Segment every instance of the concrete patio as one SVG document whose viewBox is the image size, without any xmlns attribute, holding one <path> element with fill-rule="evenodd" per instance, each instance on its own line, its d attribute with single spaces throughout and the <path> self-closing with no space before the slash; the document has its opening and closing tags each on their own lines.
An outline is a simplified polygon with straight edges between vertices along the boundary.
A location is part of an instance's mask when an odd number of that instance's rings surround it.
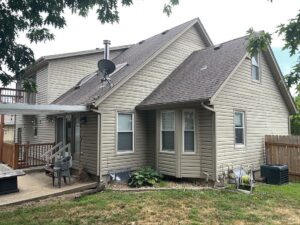
<svg viewBox="0 0 300 225">
<path fill-rule="evenodd" d="M 5 205 L 18 204 L 25 202 L 42 199 L 47 197 L 60 195 L 70 193 L 77 192 L 97 187 L 97 183 L 93 181 L 81 182 L 74 178 L 71 178 L 70 184 L 66 184 L 62 183 L 61 189 L 57 187 L 57 182 L 55 187 L 52 186 L 52 179 L 44 174 L 44 172 L 36 172 L 34 173 L 29 173 L 24 176 L 18 177 L 18 184 L 19 192 L 10 194 L 0 195 L 0 207 Z"/>
</svg>

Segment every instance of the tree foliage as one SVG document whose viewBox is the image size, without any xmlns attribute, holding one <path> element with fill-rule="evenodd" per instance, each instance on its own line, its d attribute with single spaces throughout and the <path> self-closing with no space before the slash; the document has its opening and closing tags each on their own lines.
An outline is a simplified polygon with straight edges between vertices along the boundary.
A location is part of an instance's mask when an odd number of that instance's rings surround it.
<svg viewBox="0 0 300 225">
<path fill-rule="evenodd" d="M 268 33 L 263 31 L 259 32 L 258 33 L 253 30 L 253 28 L 250 28 L 247 32 L 247 33 L 249 36 L 247 50 L 250 53 L 251 57 L 257 54 L 261 50 L 266 50 L 270 44 L 272 39 L 271 35 Z"/>
<path fill-rule="evenodd" d="M 96 8 L 98 18 L 101 23 L 114 23 L 119 21 L 119 7 L 130 6 L 133 4 L 133 0 L 49 0 L 45 1 L 41 0 L 5 0 L 0 2 L 0 80 L 5 87 L 14 80 L 23 80 L 23 87 L 29 90 L 35 91 L 36 87 L 33 81 L 24 77 L 24 72 L 25 68 L 34 62 L 34 53 L 28 46 L 18 43 L 17 38 L 20 32 L 24 32 L 31 43 L 53 40 L 56 36 L 49 30 L 52 28 L 61 29 L 66 26 L 66 20 L 64 16 L 65 9 L 70 9 L 72 13 L 85 17 L 87 16 L 90 10 Z M 172 7 L 178 4 L 180 0 L 167 0 L 163 10 L 168 16 L 172 11 Z"/>
<path fill-rule="evenodd" d="M 300 114 L 299 113 L 292 116 L 291 117 L 291 133 L 294 135 L 300 135 Z M 300 95 L 298 95 L 295 100 L 296 105 L 299 110 L 300 107 Z"/>
</svg>

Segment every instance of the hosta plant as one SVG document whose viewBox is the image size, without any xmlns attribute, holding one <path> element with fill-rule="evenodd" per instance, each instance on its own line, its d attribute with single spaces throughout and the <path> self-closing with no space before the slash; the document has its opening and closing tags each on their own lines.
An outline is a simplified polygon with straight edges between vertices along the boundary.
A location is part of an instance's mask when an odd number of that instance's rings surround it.
<svg viewBox="0 0 300 225">
<path fill-rule="evenodd" d="M 132 174 L 128 181 L 128 185 L 131 187 L 154 186 L 153 185 L 159 182 L 163 178 L 161 174 L 153 169 L 148 167 L 146 167 L 138 170 Z"/>
</svg>

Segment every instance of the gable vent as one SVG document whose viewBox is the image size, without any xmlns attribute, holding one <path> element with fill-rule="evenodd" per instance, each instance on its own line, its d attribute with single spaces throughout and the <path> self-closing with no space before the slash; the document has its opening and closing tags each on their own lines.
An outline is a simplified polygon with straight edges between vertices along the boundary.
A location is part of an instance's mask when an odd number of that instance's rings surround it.
<svg viewBox="0 0 300 225">
<path fill-rule="evenodd" d="M 207 65 L 203 65 L 205 66 L 202 66 L 200 70 L 202 71 L 207 69 Z"/>
<path fill-rule="evenodd" d="M 161 33 L 163 35 L 164 35 L 170 30 L 166 30 Z"/>
<path fill-rule="evenodd" d="M 138 44 L 142 44 L 146 41 L 145 40 L 141 40 L 143 41 L 138 42 Z"/>
<path fill-rule="evenodd" d="M 219 44 L 214 46 L 214 50 L 217 50 L 221 48 L 222 46 L 222 44 Z"/>
</svg>

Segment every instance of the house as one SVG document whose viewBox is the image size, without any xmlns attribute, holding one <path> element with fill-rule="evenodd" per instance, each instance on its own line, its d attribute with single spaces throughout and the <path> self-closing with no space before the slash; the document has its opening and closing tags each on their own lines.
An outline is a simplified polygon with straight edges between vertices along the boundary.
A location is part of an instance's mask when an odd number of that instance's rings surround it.
<svg viewBox="0 0 300 225">
<path fill-rule="evenodd" d="M 103 179 L 107 178 L 109 174 L 118 171 L 132 170 L 145 166 L 152 166 L 164 174 L 180 178 L 204 178 L 206 172 L 215 181 L 223 166 L 229 163 L 240 165 L 251 164 L 256 170 L 264 161 L 264 135 L 269 134 L 280 134 L 285 135 L 289 133 L 289 116 L 297 111 L 293 100 L 284 82 L 278 65 L 270 48 L 251 58 L 246 50 L 247 37 L 242 37 L 214 46 L 199 19 L 194 19 L 121 50 L 116 56 L 110 58 L 116 66 L 115 71 L 109 75 L 110 82 L 103 82 L 101 73 L 94 70 L 85 72 L 82 64 L 74 69 L 82 71 L 71 84 L 67 82 L 74 72 L 62 73 L 69 66 L 64 62 L 60 63 L 61 69 L 51 72 L 51 61 L 49 60 L 46 88 L 41 86 L 37 96 L 50 92 L 56 97 L 48 97 L 46 102 L 37 102 L 42 105 L 16 106 L 12 104 L 1 105 L 0 112 L 16 112 L 37 115 L 43 113 L 45 120 L 52 124 L 53 137 L 48 133 L 39 137 L 38 142 L 46 140 L 60 142 L 65 146 L 70 143 L 74 169 L 84 168 L 89 173 Z M 29 136 L 24 135 L 24 140 L 32 141 L 32 134 L 41 122 L 37 120 L 30 127 Z M 50 87 L 51 77 L 56 75 L 57 83 Z M 44 76 L 36 73 L 36 82 Z M 68 88 L 64 86 L 64 82 L 68 83 Z"/>
</svg>

